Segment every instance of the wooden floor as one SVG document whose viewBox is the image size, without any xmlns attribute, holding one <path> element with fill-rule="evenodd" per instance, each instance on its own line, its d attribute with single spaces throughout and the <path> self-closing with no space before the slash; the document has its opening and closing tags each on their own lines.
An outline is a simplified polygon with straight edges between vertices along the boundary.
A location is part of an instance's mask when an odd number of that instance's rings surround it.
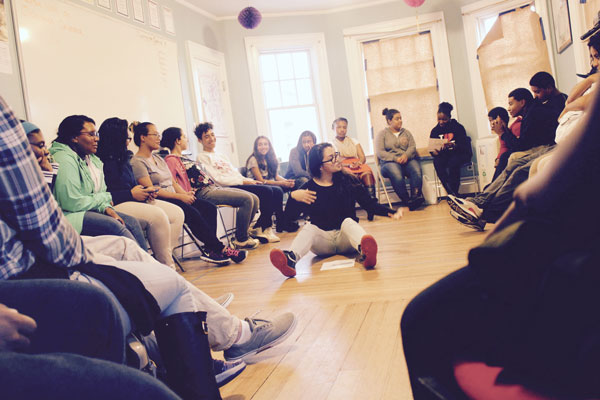
<svg viewBox="0 0 600 400">
<path fill-rule="evenodd" d="M 210 295 L 216 297 L 226 292 L 234 292 L 235 299 L 229 308 L 232 313 L 242 318 L 259 311 L 257 317 L 268 318 L 282 311 L 292 311 L 298 316 L 298 324 L 294 332 L 285 342 L 254 357 L 253 362 L 239 377 L 221 389 L 222 397 L 231 400 L 254 399 L 362 399 L 411 399 L 398 322 L 406 305 L 418 292 L 448 273 L 466 265 L 468 249 L 480 243 L 485 235 L 462 226 L 449 216 L 448 205 L 444 202 L 408 214 L 400 222 L 378 216 L 370 223 L 360 213 L 362 226 L 377 239 L 379 248 L 377 269 L 367 271 L 358 263 L 352 268 L 320 271 L 323 262 L 345 258 L 337 256 L 323 260 L 310 253 L 297 264 L 298 277 L 287 279 L 269 263 L 268 253 L 272 247 L 288 248 L 295 234 L 281 233 L 281 243 L 263 245 L 252 251 L 245 263 L 219 268 L 210 267 L 199 261 L 189 261 L 184 264 L 186 278 Z M 222 352 L 214 355 L 222 358 Z"/>
</svg>

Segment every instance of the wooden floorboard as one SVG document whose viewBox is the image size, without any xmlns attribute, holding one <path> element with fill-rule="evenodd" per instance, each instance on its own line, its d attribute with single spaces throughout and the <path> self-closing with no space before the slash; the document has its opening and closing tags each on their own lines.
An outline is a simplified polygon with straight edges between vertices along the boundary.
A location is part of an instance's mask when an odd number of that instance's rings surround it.
<svg viewBox="0 0 600 400">
<path fill-rule="evenodd" d="M 468 250 L 482 241 L 486 234 L 463 227 L 450 217 L 448 205 L 444 202 L 419 211 L 409 212 L 400 222 L 378 216 L 370 223 L 360 211 L 362 226 L 377 239 L 379 248 L 377 269 L 366 271 L 358 262 L 351 268 L 320 272 L 323 262 L 347 258 L 341 255 L 323 259 L 310 254 L 297 264 L 298 277 L 287 279 L 271 266 L 268 255 L 273 247 L 287 248 L 296 234 L 290 233 L 281 234 L 281 243 L 263 245 L 252 251 L 244 263 L 216 269 L 200 261 L 186 261 L 184 277 L 210 295 L 216 297 L 226 292 L 233 292 L 236 298 L 229 308 L 232 313 L 242 318 L 260 311 L 257 317 L 268 318 L 282 311 L 293 311 L 298 317 L 297 329 L 285 342 L 254 357 L 244 373 L 221 389 L 222 397 L 229 400 L 358 399 L 411 399 L 399 328 L 400 317 L 408 302 L 420 291 L 446 274 L 466 265 Z M 223 357 L 217 352 L 214 357 Z"/>
</svg>

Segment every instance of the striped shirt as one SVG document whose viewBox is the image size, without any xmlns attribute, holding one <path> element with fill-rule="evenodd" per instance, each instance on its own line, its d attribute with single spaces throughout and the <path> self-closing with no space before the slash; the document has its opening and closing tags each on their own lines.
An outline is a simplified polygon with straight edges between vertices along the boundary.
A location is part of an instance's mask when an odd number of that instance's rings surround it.
<svg viewBox="0 0 600 400">
<path fill-rule="evenodd" d="M 27 270 L 37 261 L 68 267 L 74 266 L 89 261 L 92 255 L 84 247 L 80 237 L 64 217 L 45 182 L 43 174 L 33 154 L 21 124 L 0 96 L 0 279 L 7 279 Z"/>
</svg>

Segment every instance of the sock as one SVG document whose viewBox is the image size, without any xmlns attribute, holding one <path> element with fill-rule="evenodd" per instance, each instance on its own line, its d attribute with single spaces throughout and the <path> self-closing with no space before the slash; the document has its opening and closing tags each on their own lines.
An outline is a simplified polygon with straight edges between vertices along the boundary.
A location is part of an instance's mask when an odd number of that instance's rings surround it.
<svg viewBox="0 0 600 400">
<path fill-rule="evenodd" d="M 239 336 L 235 343 L 236 345 L 240 345 L 245 343 L 250 340 L 251 336 L 251 332 L 250 327 L 247 321 L 240 321 L 241 323 L 241 327 Z"/>
</svg>

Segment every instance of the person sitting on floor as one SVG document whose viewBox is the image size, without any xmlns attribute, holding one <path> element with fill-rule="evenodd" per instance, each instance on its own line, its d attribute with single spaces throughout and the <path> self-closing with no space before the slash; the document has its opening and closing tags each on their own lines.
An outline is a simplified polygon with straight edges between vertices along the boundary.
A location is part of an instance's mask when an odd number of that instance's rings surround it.
<svg viewBox="0 0 600 400">
<path fill-rule="evenodd" d="M 303 185 L 301 189 L 292 192 L 287 207 L 293 207 L 297 212 L 304 211 L 310 218 L 310 223 L 305 224 L 294 239 L 289 250 L 273 249 L 270 254 L 271 263 L 285 276 L 292 277 L 296 275 L 296 264 L 309 250 L 320 256 L 327 256 L 352 252 L 359 252 L 359 260 L 367 268 L 374 268 L 377 262 L 377 244 L 373 236 L 367 234 L 357 221 L 355 206 L 356 201 L 367 211 L 377 215 L 386 216 L 397 220 L 401 218 L 403 212 L 401 208 L 396 211 L 378 203 L 376 199 L 370 196 L 358 179 L 343 170 L 338 154 L 330 143 L 321 143 L 310 149 L 308 161 L 312 179 Z"/>
<path fill-rule="evenodd" d="M 210 123 L 202 123 L 197 126 L 194 132 L 202 146 L 203 150 L 198 152 L 197 161 L 203 166 L 210 176 L 216 183 L 225 187 L 231 187 L 244 190 L 254 194 L 259 198 L 259 205 L 261 214 L 254 227 L 255 229 L 250 235 L 264 243 L 280 242 L 280 238 L 274 234 L 272 228 L 273 222 L 272 218 L 277 211 L 281 209 L 283 202 L 283 192 L 274 187 L 260 184 L 258 181 L 244 177 L 232 164 L 226 155 L 216 152 L 216 137 L 213 131 L 213 125 Z"/>
<path fill-rule="evenodd" d="M 244 190 L 220 187 L 206 174 L 197 162 L 184 156 L 182 152 L 188 149 L 188 139 L 181 129 L 176 127 L 172 127 L 163 131 L 160 144 L 164 148 L 168 148 L 171 153 L 164 158 L 175 180 L 187 192 L 193 191 L 196 196 L 215 205 L 226 205 L 237 208 L 236 217 L 236 230 L 233 244 L 236 249 L 253 249 L 259 246 L 259 241 L 249 237 L 249 227 L 259 208 L 259 200 L 257 196 Z"/>
<path fill-rule="evenodd" d="M 64 119 L 59 125 L 57 137 L 49 150 L 59 167 L 54 186 L 54 195 L 59 205 L 66 215 L 67 219 L 80 234 L 93 236 L 102 235 L 120 235 L 136 240 L 140 247 L 147 251 L 147 245 L 140 225 L 136 218 L 127 214 L 115 210 L 112 201 L 112 195 L 108 192 L 104 179 L 103 164 L 95 154 L 98 147 L 98 138 L 94 120 L 84 115 L 72 115 Z"/>
<path fill-rule="evenodd" d="M 419 208 L 424 203 L 424 198 L 422 194 L 422 173 L 418 158 L 415 141 L 411 133 L 402 126 L 402 118 L 401 114 L 398 110 L 385 108 L 382 112 L 386 119 L 388 126 L 377 134 L 375 141 L 375 152 L 381 166 L 381 172 L 384 177 L 389 178 L 396 193 L 401 201 L 403 206 L 407 206 L 412 210 Z M 409 177 L 411 192 L 410 197 L 406 187 L 405 176 Z"/>
<path fill-rule="evenodd" d="M 370 167 L 366 164 L 366 157 L 360 143 L 354 138 L 347 136 L 348 120 L 342 116 L 333 121 L 332 128 L 335 132 L 335 137 L 332 143 L 336 151 L 340 153 L 340 158 L 343 166 L 351 173 L 357 176 L 361 181 L 371 196 L 376 198 L 375 183 L 373 172 Z"/>
<path fill-rule="evenodd" d="M 196 197 L 192 191 L 186 191 L 174 180 L 166 163 L 158 154 L 152 153 L 160 148 L 160 136 L 155 125 L 149 122 L 138 123 L 134 121 L 133 125 L 134 137 L 134 143 L 140 148 L 131 160 L 131 164 L 134 176 L 138 184 L 147 187 L 153 187 L 157 189 L 157 197 L 180 207 L 184 211 L 185 222 L 196 238 L 202 242 L 206 248 L 200 257 L 205 261 L 219 265 L 224 265 L 232 261 L 240 264 L 247 256 L 247 250 L 237 250 L 223 244 L 217 237 L 217 211 L 216 206 L 209 202 Z"/>
<path fill-rule="evenodd" d="M 290 150 L 288 168 L 285 175 L 284 174 L 285 179 L 295 179 L 295 184 L 294 189 L 298 189 L 311 178 L 308 166 L 308 153 L 312 147 L 316 144 L 317 140 L 316 135 L 310 131 L 303 131 L 299 137 L 297 145 Z"/>
<path fill-rule="evenodd" d="M 462 165 L 471 161 L 472 155 L 472 151 L 470 141 L 463 126 L 457 121 L 451 118 L 451 113 L 453 106 L 449 103 L 443 102 L 438 105 L 437 117 L 438 123 L 431 131 L 430 138 L 443 140 L 443 144 L 437 149 L 432 149 L 431 153 L 436 172 L 444 188 L 448 194 L 458 195 L 460 183 L 460 174 Z"/>
</svg>

